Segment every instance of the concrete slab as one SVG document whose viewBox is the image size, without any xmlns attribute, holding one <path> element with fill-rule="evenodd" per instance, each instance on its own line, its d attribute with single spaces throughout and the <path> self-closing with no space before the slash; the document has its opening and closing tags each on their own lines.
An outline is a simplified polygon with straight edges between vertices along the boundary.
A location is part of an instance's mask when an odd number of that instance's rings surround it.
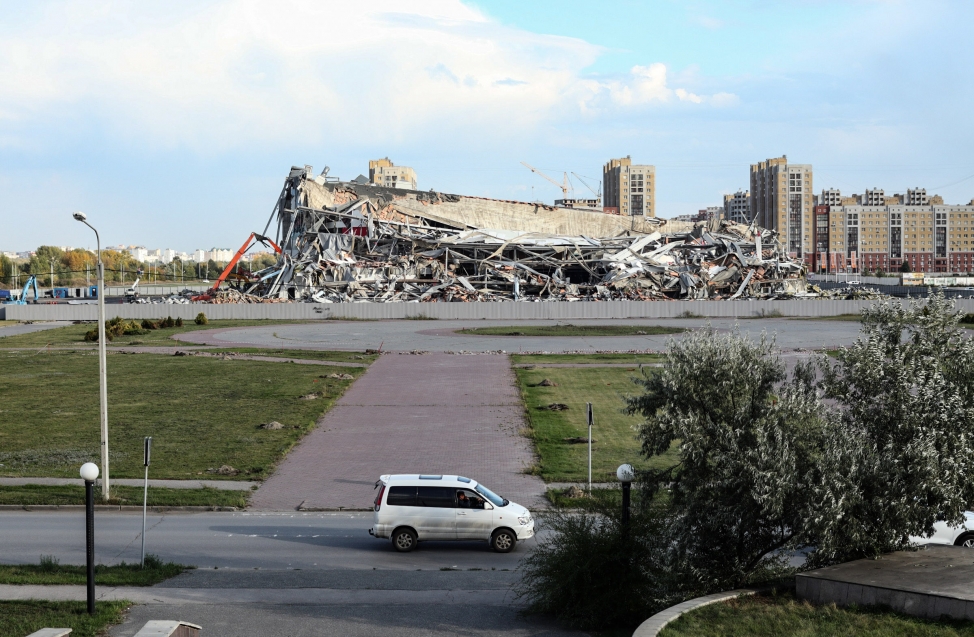
<svg viewBox="0 0 974 637">
<path fill-rule="evenodd" d="M 528 440 L 519 434 L 524 425 L 523 412 L 513 374 L 506 356 L 457 356 L 430 354 L 426 355 L 388 355 L 380 357 L 319 422 L 318 427 L 297 446 L 251 499 L 251 510 L 370 509 L 374 496 L 374 484 L 380 475 L 400 473 L 457 474 L 474 478 L 506 498 L 530 507 L 536 505 L 545 492 L 541 479 L 523 473 L 535 460 Z"/>
<path fill-rule="evenodd" d="M 898 552 L 884 556 L 877 560 L 859 560 L 798 574 L 796 580 L 798 597 L 820 604 L 833 603 L 840 605 L 886 605 L 897 611 L 921 617 L 936 618 L 944 615 L 959 619 L 974 619 L 974 550 L 960 547 L 931 545 L 917 552 Z"/>
</svg>

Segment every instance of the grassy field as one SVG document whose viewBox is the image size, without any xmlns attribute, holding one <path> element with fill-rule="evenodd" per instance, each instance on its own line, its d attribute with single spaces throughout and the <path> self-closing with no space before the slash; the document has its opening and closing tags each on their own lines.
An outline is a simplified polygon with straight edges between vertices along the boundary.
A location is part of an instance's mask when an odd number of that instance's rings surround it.
<svg viewBox="0 0 974 637">
<path fill-rule="evenodd" d="M 457 331 L 457 333 L 471 335 L 532 336 L 617 336 L 674 334 L 685 332 L 686 328 L 676 327 L 645 325 L 577 325 L 566 324 L 562 325 L 524 325 L 466 328 Z"/>
<path fill-rule="evenodd" d="M 636 393 L 640 389 L 629 380 L 640 372 L 635 368 L 552 368 L 515 370 L 530 423 L 530 433 L 540 457 L 538 474 L 547 481 L 587 481 L 587 444 L 574 444 L 564 441 L 568 438 L 587 436 L 586 403 L 593 402 L 595 423 L 593 430 L 593 481 L 615 481 L 615 470 L 626 461 L 638 468 L 663 467 L 677 462 L 675 446 L 665 455 L 649 461 L 641 456 L 635 428 L 641 422 L 640 418 L 623 414 L 624 395 Z M 543 408 L 553 403 L 560 403 L 569 406 L 565 411 L 553 411 Z M 556 385 L 549 387 L 537 386 L 545 378 Z"/>
<path fill-rule="evenodd" d="M 352 381 L 326 377 L 330 374 L 362 375 L 364 368 L 315 366 L 204 357 L 111 353 L 108 358 L 109 421 L 112 477 L 141 478 L 143 436 L 154 436 L 151 477 L 159 479 L 263 479 L 290 448 L 306 433 Z M 96 353 L 76 350 L 0 351 L 0 387 L 4 388 L 0 411 L 0 476 L 27 476 L 78 477 L 78 467 L 85 461 L 99 461 L 98 363 Z M 240 473 L 220 475 L 214 472 L 225 464 Z M 283 424 L 282 429 L 262 429 L 259 425 L 273 421 Z M 317 395 L 312 401 L 300 398 L 311 394 Z"/>
<path fill-rule="evenodd" d="M 86 567 L 82 565 L 62 565 L 55 559 L 49 556 L 41 556 L 40 564 L 0 565 L 0 584 L 7 585 L 86 585 Z M 152 586 L 192 568 L 170 562 L 164 563 L 155 556 L 147 554 L 144 569 L 139 564 L 95 565 L 95 584 L 101 586 Z"/>
<path fill-rule="evenodd" d="M 187 320 L 182 327 L 167 328 L 152 330 L 144 335 L 121 336 L 108 343 L 115 346 L 134 345 L 156 346 L 161 345 L 175 346 L 179 344 L 170 337 L 204 329 L 292 324 L 297 323 L 306 323 L 311 321 L 238 320 L 212 320 L 206 325 L 197 325 L 191 320 Z M 95 349 L 98 345 L 93 342 L 84 342 L 84 336 L 86 332 L 97 327 L 96 323 L 72 325 L 25 334 L 4 337 L 0 330 L 0 348 L 62 347 L 69 346 L 84 347 Z M 111 306 L 106 306 L 106 315 L 109 320 L 113 317 Z M 160 318 L 165 318 L 165 310 L 160 308 Z"/>
<path fill-rule="evenodd" d="M 838 608 L 834 606 L 813 606 L 788 594 L 773 596 L 769 594 L 742 598 L 705 607 L 685 614 L 662 630 L 659 637 L 837 637 L 974 637 L 974 621 L 934 621 L 911 617 L 876 608 Z"/>
<path fill-rule="evenodd" d="M 230 507 L 243 508 L 247 506 L 251 491 L 225 490 L 209 488 L 191 489 L 180 489 L 149 487 L 147 503 L 149 507 L 184 506 Z M 0 486 L 0 505 L 28 506 L 33 505 L 85 505 L 84 487 L 72 485 L 59 486 L 43 485 L 23 485 L 21 486 Z M 112 485 L 109 504 L 135 506 L 141 506 L 143 502 L 143 488 Z M 106 503 L 101 499 L 100 487 L 96 487 L 96 504 Z"/>
<path fill-rule="evenodd" d="M 132 603 L 121 601 L 100 601 L 95 604 L 96 615 L 88 616 L 85 602 L 52 602 L 32 601 L 0 601 L 0 635 L 7 637 L 23 637 L 45 627 L 73 628 L 72 637 L 96 637 L 107 634 L 105 630 L 111 625 L 123 622 L 123 613 Z"/>
<path fill-rule="evenodd" d="M 666 358 L 659 354 L 626 354 L 607 353 L 599 354 L 512 354 L 511 359 L 514 364 L 601 364 L 607 363 L 616 364 L 653 364 L 660 363 Z"/>
</svg>

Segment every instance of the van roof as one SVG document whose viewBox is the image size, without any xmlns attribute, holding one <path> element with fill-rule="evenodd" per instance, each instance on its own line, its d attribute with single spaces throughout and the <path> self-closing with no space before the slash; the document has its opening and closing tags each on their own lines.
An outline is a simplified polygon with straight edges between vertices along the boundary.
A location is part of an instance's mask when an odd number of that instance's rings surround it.
<svg viewBox="0 0 974 637">
<path fill-rule="evenodd" d="M 456 475 L 426 474 L 395 474 L 380 476 L 380 481 L 386 484 L 423 485 L 434 486 L 438 485 L 455 486 L 463 486 L 472 488 L 478 484 L 475 480 L 462 476 Z"/>
</svg>

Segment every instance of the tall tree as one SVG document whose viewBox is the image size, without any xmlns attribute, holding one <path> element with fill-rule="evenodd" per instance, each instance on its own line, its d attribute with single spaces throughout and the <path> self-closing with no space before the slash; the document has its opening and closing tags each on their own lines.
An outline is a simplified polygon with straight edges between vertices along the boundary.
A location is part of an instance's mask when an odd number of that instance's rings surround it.
<svg viewBox="0 0 974 637">
<path fill-rule="evenodd" d="M 764 336 L 757 343 L 738 333 L 721 334 L 709 328 L 689 334 L 681 341 L 672 341 L 664 368 L 635 381 L 646 391 L 628 399 L 627 411 L 647 419 L 638 432 L 645 456 L 661 455 L 679 440 L 679 464 L 669 470 L 645 476 L 650 487 L 670 482 L 672 510 L 668 530 L 672 552 L 671 568 L 685 575 L 686 586 L 700 591 L 732 588 L 784 566 L 784 551 L 805 546 L 809 540 L 805 523 L 816 506 L 809 485 L 822 482 L 817 462 L 822 447 L 834 424 L 815 392 L 813 363 L 800 363 L 789 378 L 774 341 Z"/>
<path fill-rule="evenodd" d="M 974 502 L 974 343 L 958 325 L 962 316 L 942 294 L 930 297 L 925 305 L 914 300 L 907 308 L 894 301 L 885 301 L 862 311 L 863 335 L 853 346 L 838 351 L 835 362 L 822 361 L 824 396 L 838 406 L 842 423 L 841 436 L 830 440 L 821 462 L 833 480 L 821 482 L 816 491 L 830 514 L 816 517 L 817 550 L 811 555 L 812 564 L 825 564 L 872 556 L 906 547 L 910 536 L 930 535 L 935 521 L 961 522 L 963 511 Z"/>
</svg>

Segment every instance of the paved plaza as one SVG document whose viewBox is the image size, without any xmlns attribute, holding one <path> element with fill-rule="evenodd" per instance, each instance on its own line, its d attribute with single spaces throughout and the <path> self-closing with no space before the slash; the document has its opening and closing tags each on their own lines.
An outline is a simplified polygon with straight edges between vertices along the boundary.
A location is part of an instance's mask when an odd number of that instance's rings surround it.
<svg viewBox="0 0 974 637">
<path fill-rule="evenodd" d="M 459 333 L 460 329 L 491 326 L 572 324 L 577 325 L 658 325 L 697 329 L 709 325 L 723 331 L 738 329 L 756 340 L 764 332 L 775 337 L 780 347 L 786 350 L 828 348 L 851 344 L 859 335 L 860 325 L 857 321 L 839 321 L 767 318 L 762 319 L 649 319 L 556 321 L 438 320 L 354 321 L 324 320 L 312 323 L 219 329 L 180 334 L 180 340 L 201 344 L 229 347 L 262 347 L 331 350 L 363 350 L 367 348 L 389 351 L 474 352 L 504 351 L 509 353 L 534 352 L 664 350 L 670 337 L 679 339 L 680 335 L 587 336 L 583 337 L 482 336 Z"/>
<path fill-rule="evenodd" d="M 460 474 L 476 479 L 504 497 L 529 507 L 536 505 L 545 492 L 541 479 L 524 473 L 535 462 L 529 441 L 519 433 L 524 424 L 522 407 L 508 359 L 497 355 L 454 356 L 443 354 L 410 355 L 390 354 L 380 357 L 319 422 L 252 497 L 252 510 L 292 511 L 298 509 L 369 509 L 375 496 L 374 483 L 384 473 Z"/>
</svg>

